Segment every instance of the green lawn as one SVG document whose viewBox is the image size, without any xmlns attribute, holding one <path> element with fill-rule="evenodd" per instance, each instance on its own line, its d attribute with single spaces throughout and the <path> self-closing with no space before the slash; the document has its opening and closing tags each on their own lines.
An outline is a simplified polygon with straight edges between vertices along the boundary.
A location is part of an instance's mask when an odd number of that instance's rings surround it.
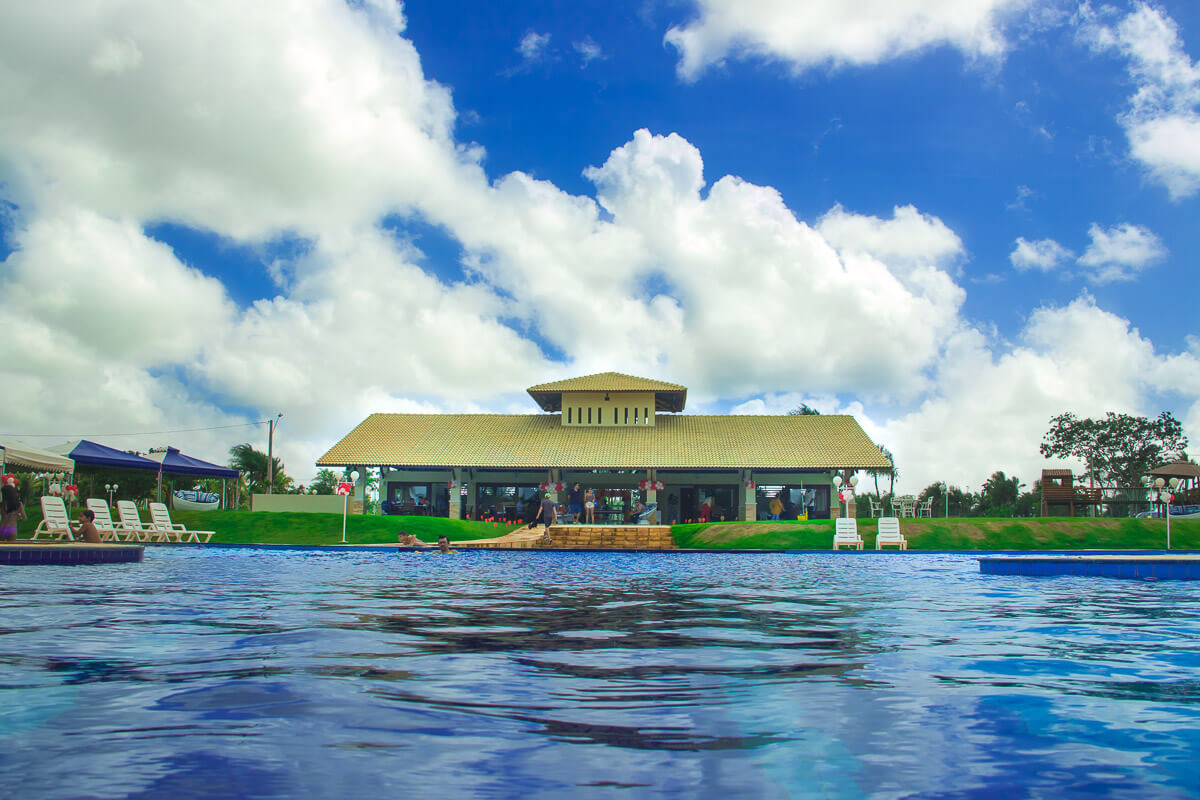
<svg viewBox="0 0 1200 800">
<path fill-rule="evenodd" d="M 1164 520 L 1071 518 L 1050 517 L 1017 519 L 993 518 L 905 519 L 900 523 L 911 550 L 1076 550 L 1100 549 L 1123 550 L 1164 549 L 1166 544 L 1166 524 Z M 684 548 L 741 549 L 782 549 L 831 550 L 834 520 L 802 522 L 709 523 L 673 526 L 672 532 L 677 545 Z M 1200 549 L 1200 520 L 1172 520 L 1172 549 Z M 876 521 L 858 520 L 858 527 L 867 549 L 875 549 Z"/>
<path fill-rule="evenodd" d="M 1119 550 L 1164 549 L 1165 545 L 1165 520 L 1066 518 L 953 518 L 943 519 L 902 520 L 901 528 L 912 550 L 1068 550 L 1104 549 Z M 218 511 L 201 512 L 172 511 L 173 520 L 194 529 L 216 531 L 211 542 L 308 545 L 341 544 L 342 515 L 274 512 Z M 672 526 L 675 542 L 682 548 L 793 550 L 830 550 L 834 526 L 833 520 L 814 521 L 690 524 Z M 414 534 L 424 542 L 433 543 L 444 533 L 453 541 L 496 537 L 509 532 L 518 526 L 426 517 L 352 515 L 347 518 L 347 542 L 353 544 L 395 543 L 401 530 Z M 1200 520 L 1174 520 L 1171 524 L 1173 549 L 1200 549 Z M 21 524 L 19 536 L 27 539 L 41 519 L 40 508 L 30 508 L 29 519 Z M 859 530 L 868 549 L 873 549 L 877 523 L 859 519 Z"/>
<path fill-rule="evenodd" d="M 304 513 L 228 511 L 193 511 L 171 510 L 172 521 L 186 526 L 190 529 L 215 531 L 212 543 L 242 543 L 308 545 L 326 545 L 341 544 L 343 515 Z M 452 541 L 489 538 L 506 534 L 518 526 L 472 521 L 452 520 L 419 516 L 390 516 L 352 515 L 347 517 L 346 536 L 348 544 L 396 543 L 401 530 L 413 534 L 424 542 L 435 543 L 439 535 L 446 535 Z M 19 525 L 19 538 L 28 538 L 41 520 L 41 508 L 29 508 L 27 512 L 29 519 Z M 143 510 L 142 519 L 148 520 L 149 514 Z"/>
</svg>

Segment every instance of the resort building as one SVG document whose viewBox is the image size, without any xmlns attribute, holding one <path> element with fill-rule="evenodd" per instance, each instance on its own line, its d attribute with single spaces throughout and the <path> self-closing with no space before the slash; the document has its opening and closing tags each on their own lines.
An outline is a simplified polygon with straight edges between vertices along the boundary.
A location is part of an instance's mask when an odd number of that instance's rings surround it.
<svg viewBox="0 0 1200 800">
<path fill-rule="evenodd" d="M 595 493 L 596 522 L 627 522 L 638 501 L 658 506 L 657 522 L 698 520 L 706 510 L 711 520 L 765 519 L 770 500 L 778 494 L 789 517 L 808 511 L 810 518 L 827 518 L 836 495 L 832 482 L 834 474 L 889 467 L 889 463 L 851 415 L 748 416 L 684 414 L 687 392 L 685 386 L 611 372 L 531 386 L 527 391 L 544 413 L 523 415 L 481 414 L 371 414 L 317 461 L 319 467 L 348 467 L 361 473 L 355 496 L 361 499 L 368 470 L 379 470 L 381 499 L 392 513 L 425 513 L 456 518 L 522 518 L 533 500 L 549 490 L 564 504 L 574 483 Z"/>
</svg>

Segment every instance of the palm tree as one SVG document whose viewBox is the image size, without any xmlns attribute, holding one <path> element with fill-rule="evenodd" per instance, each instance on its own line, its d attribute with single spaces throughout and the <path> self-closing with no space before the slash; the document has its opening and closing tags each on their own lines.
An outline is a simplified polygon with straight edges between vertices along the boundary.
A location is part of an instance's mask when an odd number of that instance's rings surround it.
<svg viewBox="0 0 1200 800">
<path fill-rule="evenodd" d="M 267 483 L 268 461 L 267 455 L 257 450 L 247 443 L 242 443 L 231 448 L 229 466 L 247 475 L 250 492 L 265 492 Z M 273 491 L 286 492 L 294 480 L 285 474 L 283 463 L 276 457 L 271 459 L 273 466 L 271 483 Z"/>
<path fill-rule="evenodd" d="M 888 468 L 881 468 L 866 470 L 872 476 L 874 481 L 876 492 L 876 496 L 880 497 L 878 478 L 882 475 L 890 475 L 893 487 L 895 478 L 898 474 L 894 466 L 895 461 L 892 453 L 884 445 L 878 445 L 879 450 L 892 466 Z"/>
</svg>

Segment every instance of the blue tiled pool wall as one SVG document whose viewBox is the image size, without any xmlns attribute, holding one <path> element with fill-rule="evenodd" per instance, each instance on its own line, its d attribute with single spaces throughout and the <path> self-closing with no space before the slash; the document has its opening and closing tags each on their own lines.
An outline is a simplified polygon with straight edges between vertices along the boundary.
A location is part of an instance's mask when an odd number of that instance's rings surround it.
<svg viewBox="0 0 1200 800">
<path fill-rule="evenodd" d="M 52 548 L 40 546 L 23 547 L 17 546 L 0 547 L 0 565 L 71 565 L 139 562 L 143 559 L 144 551 L 142 547 Z"/>
<path fill-rule="evenodd" d="M 1138 579 L 1181 580 L 1200 580 L 1200 561 L 1188 562 L 1166 560 L 1152 561 L 1089 560 L 1067 557 L 1052 559 L 1026 559 L 986 558 L 980 559 L 981 574 L 1002 575 L 1049 576 L 1062 575 Z"/>
</svg>

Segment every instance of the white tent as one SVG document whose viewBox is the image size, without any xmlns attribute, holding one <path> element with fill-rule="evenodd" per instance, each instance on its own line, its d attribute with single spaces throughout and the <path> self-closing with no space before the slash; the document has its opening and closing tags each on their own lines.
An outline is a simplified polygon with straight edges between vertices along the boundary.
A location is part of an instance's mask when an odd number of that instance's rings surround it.
<svg viewBox="0 0 1200 800">
<path fill-rule="evenodd" d="M 71 458 L 34 447 L 15 440 L 0 439 L 0 473 L 12 469 L 17 469 L 38 472 L 47 472 L 72 474 L 74 470 L 74 462 Z"/>
</svg>

